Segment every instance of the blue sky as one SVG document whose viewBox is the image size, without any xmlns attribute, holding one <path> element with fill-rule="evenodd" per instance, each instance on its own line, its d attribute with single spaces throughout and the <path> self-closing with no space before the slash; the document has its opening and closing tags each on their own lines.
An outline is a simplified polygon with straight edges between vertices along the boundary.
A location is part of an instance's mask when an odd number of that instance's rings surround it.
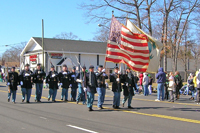
<svg viewBox="0 0 200 133">
<path fill-rule="evenodd" d="M 51 38 L 58 34 L 62 32 L 71 32 L 79 38 L 83 40 L 91 40 L 94 36 L 95 31 L 99 28 L 97 25 L 99 23 L 92 23 L 86 24 L 86 19 L 84 16 L 84 11 L 78 8 L 77 4 L 83 1 L 88 1 L 86 0 L 1 0 L 0 9 L 0 38 L 1 36 L 0 43 L 1 48 L 0 51 L 0 56 L 7 48 L 3 45 L 8 45 L 22 42 L 27 41 L 32 37 L 42 37 L 42 19 L 44 19 L 44 37 Z"/>
</svg>

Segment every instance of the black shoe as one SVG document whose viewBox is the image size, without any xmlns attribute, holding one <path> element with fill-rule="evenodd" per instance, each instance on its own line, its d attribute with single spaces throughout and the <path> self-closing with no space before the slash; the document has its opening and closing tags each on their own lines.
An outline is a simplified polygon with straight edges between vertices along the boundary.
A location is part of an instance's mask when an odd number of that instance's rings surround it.
<svg viewBox="0 0 200 133">
<path fill-rule="evenodd" d="M 63 101 L 66 102 L 68 102 L 68 100 Z"/>
<path fill-rule="evenodd" d="M 48 101 L 50 101 L 50 98 L 48 98 Z"/>
<path fill-rule="evenodd" d="M 129 109 L 133 109 L 133 107 L 129 106 L 128 107 Z"/>
<path fill-rule="evenodd" d="M 102 106 L 101 109 L 104 109 Z"/>
<path fill-rule="evenodd" d="M 8 99 L 8 102 L 10 102 L 10 99 Z"/>
<path fill-rule="evenodd" d="M 63 98 L 60 99 L 63 100 Z"/>
<path fill-rule="evenodd" d="M 76 103 L 78 104 L 79 102 L 77 99 Z"/>
<path fill-rule="evenodd" d="M 26 103 L 31 103 L 28 101 L 26 101 Z"/>
<path fill-rule="evenodd" d="M 113 105 L 113 108 L 116 109 L 116 107 L 117 106 Z"/>
<path fill-rule="evenodd" d="M 124 103 L 123 102 L 122 107 L 124 107 Z"/>
<path fill-rule="evenodd" d="M 22 99 L 22 102 L 24 102 L 24 99 Z"/>
<path fill-rule="evenodd" d="M 56 100 L 52 100 L 52 102 L 56 102 Z"/>
<path fill-rule="evenodd" d="M 89 108 L 88 111 L 95 111 L 91 108 Z"/>
<path fill-rule="evenodd" d="M 39 99 L 37 102 L 41 103 L 41 101 Z"/>
<path fill-rule="evenodd" d="M 116 109 L 120 109 L 120 107 L 118 106 L 116 106 Z"/>
</svg>

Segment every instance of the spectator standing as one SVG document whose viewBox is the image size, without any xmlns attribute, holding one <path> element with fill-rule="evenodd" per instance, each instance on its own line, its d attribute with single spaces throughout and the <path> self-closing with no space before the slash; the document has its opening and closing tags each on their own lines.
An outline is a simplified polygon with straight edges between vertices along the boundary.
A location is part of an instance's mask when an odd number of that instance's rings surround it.
<svg viewBox="0 0 200 133">
<path fill-rule="evenodd" d="M 169 78 L 168 79 L 169 81 L 169 85 L 168 89 L 170 97 L 169 103 L 170 102 L 174 102 L 174 97 L 175 89 L 175 85 L 173 72 L 170 72 Z"/>
<path fill-rule="evenodd" d="M 143 93 L 144 93 L 143 84 L 142 85 L 143 79 L 143 73 L 140 73 L 139 77 L 139 81 L 140 85 L 142 88 Z"/>
<path fill-rule="evenodd" d="M 147 73 L 143 73 L 144 77 L 143 78 L 143 82 L 144 92 L 144 96 L 148 96 L 148 89 L 149 79 L 147 75 Z"/>
<path fill-rule="evenodd" d="M 168 75 L 167 72 L 165 72 L 166 76 L 165 89 L 165 99 L 168 100 L 169 93 L 168 89 L 169 85 L 169 79 L 168 81 L 169 77 L 169 73 Z"/>
<path fill-rule="evenodd" d="M 164 85 L 166 81 L 166 74 L 164 72 L 162 67 L 161 66 L 158 70 L 158 73 L 156 74 L 157 84 L 158 84 L 157 87 L 157 99 L 154 100 L 156 101 L 160 101 L 160 93 L 162 93 L 162 100 L 164 100 Z"/>
<path fill-rule="evenodd" d="M 196 101 L 198 105 L 200 102 L 200 68 L 199 71 L 196 78 L 197 78 L 197 94 L 196 92 L 197 97 Z"/>
<path fill-rule="evenodd" d="M 190 100 L 194 100 L 194 91 L 195 91 L 193 79 L 193 74 L 190 74 L 190 78 L 188 79 L 189 87 L 188 92 L 190 90 L 192 93 L 192 98 L 191 96 Z"/>
<path fill-rule="evenodd" d="M 177 70 L 175 73 L 175 77 L 174 80 L 175 78 L 176 88 L 176 100 L 179 99 L 179 91 L 183 85 L 182 84 L 182 80 L 179 72 Z"/>
<path fill-rule="evenodd" d="M 149 75 L 148 74 L 149 80 L 149 85 L 148 83 L 149 87 L 148 85 L 149 93 L 150 96 L 152 92 L 152 91 L 151 87 L 152 89 L 153 78 Z"/>
<path fill-rule="evenodd" d="M 198 72 L 197 70 L 193 79 L 194 87 L 196 92 L 195 99 L 196 101 L 197 99 L 197 78 Z"/>
</svg>

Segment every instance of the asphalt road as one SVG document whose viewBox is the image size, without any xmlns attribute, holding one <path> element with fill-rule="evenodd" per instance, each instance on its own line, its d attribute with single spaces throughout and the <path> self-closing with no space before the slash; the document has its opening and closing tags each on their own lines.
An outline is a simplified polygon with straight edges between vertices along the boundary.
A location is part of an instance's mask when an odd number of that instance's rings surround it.
<svg viewBox="0 0 200 133">
<path fill-rule="evenodd" d="M 57 103 L 48 102 L 47 99 L 48 93 L 48 89 L 44 89 L 43 92 L 42 103 L 34 103 L 34 97 L 35 89 L 32 89 L 32 96 L 30 102 L 30 104 L 26 103 L 21 103 L 21 91 L 19 87 L 17 94 L 16 105 L 11 102 L 7 103 L 7 87 L 1 83 L 0 90 L 0 133 L 69 133 L 82 133 L 86 132 L 97 133 L 152 133 L 175 133 L 189 133 L 187 132 L 196 133 L 200 133 L 200 105 L 195 104 L 194 101 L 189 101 L 189 96 L 181 96 L 180 100 L 174 103 L 165 102 L 155 102 L 154 99 L 156 99 L 156 94 L 153 94 L 147 97 L 140 95 L 136 95 L 132 101 L 132 105 L 133 109 L 127 109 L 127 107 L 121 107 L 121 109 L 112 109 L 112 99 L 113 93 L 109 90 L 107 90 L 105 104 L 105 109 L 101 110 L 97 110 L 96 106 L 97 102 L 95 99 L 93 110 L 96 110 L 92 112 L 88 112 L 86 105 L 78 104 L 71 102 L 65 103 L 60 101 L 60 97 L 61 89 L 58 90 L 57 99 Z M 122 94 L 120 98 L 123 98 Z M 97 96 L 94 98 L 97 99 Z"/>
</svg>

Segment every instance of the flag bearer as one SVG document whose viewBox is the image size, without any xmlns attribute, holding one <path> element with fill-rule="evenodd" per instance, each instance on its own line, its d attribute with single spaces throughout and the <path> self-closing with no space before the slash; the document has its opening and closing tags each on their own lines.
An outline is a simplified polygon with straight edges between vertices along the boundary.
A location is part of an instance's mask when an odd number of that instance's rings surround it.
<svg viewBox="0 0 200 133">
<path fill-rule="evenodd" d="M 38 101 L 36 102 L 41 102 L 42 91 L 43 87 L 43 81 L 45 77 L 46 73 L 42 70 L 41 65 L 42 64 L 38 63 L 36 69 L 33 73 L 33 78 L 34 82 L 36 85 L 35 98 L 35 102 Z"/>
<path fill-rule="evenodd" d="M 123 79 L 122 78 L 121 72 L 120 72 L 118 67 L 116 66 L 114 69 L 114 73 L 110 75 L 110 82 L 112 82 L 112 90 L 114 94 L 113 99 L 113 108 L 115 109 L 119 109 L 120 103 L 120 94 L 122 90 L 121 87 L 121 83 Z"/>
<path fill-rule="evenodd" d="M 84 91 L 87 91 L 87 106 L 89 111 L 93 111 L 92 106 L 93 106 L 94 96 L 95 92 L 96 94 L 97 81 L 96 74 L 94 72 L 94 67 L 92 64 L 89 68 L 89 73 L 88 71 L 86 82 L 87 80 L 86 84 L 87 88 L 84 87 Z"/>
<path fill-rule="evenodd" d="M 127 68 L 126 70 L 126 74 L 123 75 L 124 83 L 123 87 L 124 91 L 123 94 L 124 92 L 124 100 L 123 98 L 122 103 L 124 108 L 124 105 L 127 99 L 128 99 L 128 108 L 132 109 L 130 108 L 132 108 L 131 105 L 132 98 L 134 95 L 134 88 L 136 88 L 134 80 L 134 76 L 131 72 L 130 68 Z"/>
<path fill-rule="evenodd" d="M 106 89 L 105 79 L 108 79 L 108 77 L 105 73 L 105 68 L 104 70 L 102 65 L 99 65 L 98 70 L 97 74 L 96 72 L 97 80 L 97 89 L 98 97 L 98 101 L 97 105 L 98 109 L 103 109 L 102 105 L 103 105 L 105 97 Z"/>
<path fill-rule="evenodd" d="M 71 78 L 70 75 L 70 71 L 69 73 L 67 65 L 64 64 L 62 68 L 62 70 L 58 75 L 60 83 L 61 88 L 62 86 L 61 100 L 64 100 L 66 103 L 68 100 L 68 91 L 70 83 Z M 65 100 L 64 98 L 65 96 Z"/>
<path fill-rule="evenodd" d="M 12 102 L 15 103 L 16 96 L 17 86 L 18 84 L 19 86 L 19 77 L 17 72 L 15 72 L 15 67 L 12 67 L 11 70 L 12 71 L 7 74 L 9 74 L 8 79 L 7 85 L 9 86 L 8 93 L 8 102 L 10 102 L 11 92 L 12 94 Z"/>
<path fill-rule="evenodd" d="M 75 65 L 72 69 L 72 73 L 70 74 L 71 76 L 71 85 L 70 83 L 71 91 L 71 101 L 76 101 L 76 97 L 78 85 L 76 81 L 76 75 L 77 77 L 76 69 Z"/>
<path fill-rule="evenodd" d="M 52 102 L 56 102 L 55 98 L 56 98 L 58 86 L 58 80 L 59 82 L 58 78 L 58 74 L 56 70 L 55 72 L 55 69 L 53 65 L 52 64 L 51 69 L 47 75 L 46 80 L 46 85 L 48 86 L 49 84 L 49 89 L 48 102 L 50 99 L 52 95 Z"/>
<path fill-rule="evenodd" d="M 30 99 L 31 95 L 33 82 L 33 76 L 32 78 L 33 74 L 33 73 L 29 68 L 29 64 L 26 64 L 25 67 L 25 69 L 21 71 L 20 76 L 20 83 L 22 91 L 22 102 L 24 102 L 25 98 L 25 94 L 27 95 L 26 102 L 29 103 L 30 103 Z"/>
</svg>

